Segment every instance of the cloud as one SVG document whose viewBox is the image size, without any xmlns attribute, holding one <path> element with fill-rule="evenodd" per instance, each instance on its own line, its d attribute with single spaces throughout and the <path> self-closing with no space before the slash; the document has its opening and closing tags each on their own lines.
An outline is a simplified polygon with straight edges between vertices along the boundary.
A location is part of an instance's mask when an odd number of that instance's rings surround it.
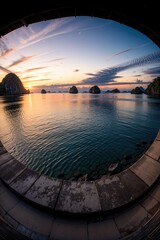
<svg viewBox="0 0 160 240">
<path fill-rule="evenodd" d="M 140 81 L 136 82 L 138 81 L 134 82 L 120 82 L 108 83 L 104 85 L 109 86 L 110 84 L 110 86 L 114 85 L 112 86 L 117 85 L 128 85 L 132 84 L 130 85 L 135 84 L 141 84 L 141 85 L 145 84 L 149 84 L 151 82 L 145 82 L 141 80 Z"/>
<path fill-rule="evenodd" d="M 53 59 L 49 62 L 57 62 L 65 59 L 63 58 L 56 58 L 58 59 Z"/>
<path fill-rule="evenodd" d="M 134 75 L 134 77 L 139 77 L 143 75 L 140 74 L 136 74 L 138 75 Z"/>
<path fill-rule="evenodd" d="M 31 68 L 24 71 L 26 72 L 30 72 L 43 69 L 47 67 L 34 67 L 36 68 Z"/>
<path fill-rule="evenodd" d="M 46 79 L 40 79 L 36 80 L 38 79 L 34 80 L 30 80 L 32 81 L 27 80 L 26 82 L 25 80 L 22 82 L 29 83 L 34 83 L 32 84 L 36 83 L 37 84 L 39 82 L 49 81 L 53 81 L 53 80 L 49 78 L 44 78 Z"/>
<path fill-rule="evenodd" d="M 26 57 L 22 57 L 19 59 L 15 61 L 11 64 L 8 66 L 8 68 L 18 65 L 31 59 L 32 58 L 34 57 L 32 56 L 28 56 Z"/>
<path fill-rule="evenodd" d="M 0 70 L 1 70 L 6 73 L 11 73 L 11 71 L 6 68 L 5 68 L 1 66 L 0 65 Z"/>
<path fill-rule="evenodd" d="M 88 73 L 91 77 L 88 78 L 83 80 L 81 83 L 82 84 L 99 84 L 104 85 L 110 82 L 115 82 L 115 79 L 120 78 L 122 77 L 117 75 L 120 72 L 125 71 L 130 69 L 135 68 L 142 66 L 144 66 L 150 64 L 160 63 L 160 51 L 158 51 L 138 58 L 136 58 L 130 61 L 123 63 L 119 65 L 104 69 L 101 70 L 96 73 L 92 74 L 92 73 L 90 74 Z"/>
<path fill-rule="evenodd" d="M 142 48 L 148 45 L 149 44 L 150 44 L 148 41 L 147 43 L 141 44 L 137 46 L 131 47 L 133 48 L 126 49 L 117 53 L 111 55 L 108 59 L 109 60 L 112 58 L 125 53 L 139 48 Z"/>
<path fill-rule="evenodd" d="M 4 57 L 8 55 L 14 51 L 15 50 L 11 48 L 6 50 L 2 52 L 1 53 L 1 57 Z"/>
<path fill-rule="evenodd" d="M 3 57 L 17 50 L 22 49 L 40 42 L 47 39 L 54 37 L 71 32 L 75 30 L 76 30 L 76 26 L 71 26 L 69 25 L 70 21 L 73 21 L 73 18 L 68 18 L 61 18 L 53 21 L 49 21 L 49 25 L 48 23 L 44 28 L 35 30 L 32 26 L 24 27 L 17 29 L 17 31 L 13 33 L 17 39 L 17 42 L 19 42 L 17 47 L 13 48 L 9 48 L 6 43 L 7 42 L 9 38 L 5 37 L 4 36 L 1 40 L 0 38 L 0 56 L 4 56 Z"/>
<path fill-rule="evenodd" d="M 46 27 L 39 31 L 37 31 L 37 32 L 32 29 L 31 35 L 28 38 L 24 37 L 24 39 L 21 39 L 20 46 L 19 45 L 18 49 L 21 49 L 35 44 L 50 38 L 65 34 L 70 33 L 68 32 L 72 32 L 76 30 L 77 30 L 77 26 L 72 24 L 73 25 L 69 25 L 70 22 L 74 20 L 73 19 L 71 16 L 71 18 L 67 17 L 69 18 L 63 18 L 55 20 L 49 23 Z"/>
<path fill-rule="evenodd" d="M 39 77 L 39 75 L 25 76 L 25 77 L 23 77 L 25 80 L 23 80 L 23 82 L 29 81 L 27 79 L 30 79 L 30 81 L 33 81 L 33 79 L 38 78 Z M 32 78 L 34 78 L 32 79 Z"/>
<path fill-rule="evenodd" d="M 145 74 L 154 75 L 160 75 L 160 67 L 153 67 L 155 68 L 151 68 L 144 71 Z"/>
<path fill-rule="evenodd" d="M 3 41 L 3 39 L 0 39 L 0 56 L 3 57 L 4 57 L 13 51 L 15 49 L 9 48 L 6 43 L 6 42 Z"/>
<path fill-rule="evenodd" d="M 124 53 L 128 52 L 132 50 L 133 50 L 133 48 L 129 48 L 129 49 L 124 50 L 120 52 L 116 53 L 111 56 L 112 57 L 123 54 Z"/>
<path fill-rule="evenodd" d="M 84 21 L 84 23 L 79 26 L 74 17 L 66 17 L 68 18 L 63 18 L 55 19 L 54 21 L 48 22 L 50 23 L 43 28 L 43 29 L 36 31 L 30 26 L 30 27 L 27 33 L 27 30 L 26 33 L 23 33 L 25 28 L 21 29 L 21 36 L 24 35 L 24 37 L 25 38 L 21 39 L 18 49 L 21 49 L 35 44 L 45 40 L 72 32 L 79 31 L 84 32 L 82 31 L 87 31 L 91 29 L 93 29 L 100 28 L 104 26 L 104 24 L 99 26 L 93 27 L 87 26 L 86 28 L 86 21 Z M 110 25 L 111 23 L 112 22 L 105 24 L 106 25 Z"/>
<path fill-rule="evenodd" d="M 75 69 L 74 72 L 79 72 L 79 69 Z"/>
</svg>

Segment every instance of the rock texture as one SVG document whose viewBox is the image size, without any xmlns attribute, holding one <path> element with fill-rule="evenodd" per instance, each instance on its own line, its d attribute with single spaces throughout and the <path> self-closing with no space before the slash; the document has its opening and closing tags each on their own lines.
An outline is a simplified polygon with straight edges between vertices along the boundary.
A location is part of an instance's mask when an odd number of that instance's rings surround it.
<svg viewBox="0 0 160 240">
<path fill-rule="evenodd" d="M 76 94 L 78 93 L 78 90 L 76 86 L 72 86 L 69 90 L 69 93 Z"/>
<path fill-rule="evenodd" d="M 160 97 L 160 77 L 158 77 L 154 79 L 152 83 L 150 83 L 145 91 L 146 94 L 155 96 L 156 97 Z"/>
<path fill-rule="evenodd" d="M 106 93 L 120 93 L 119 89 L 116 88 L 112 90 L 107 90 Z"/>
<path fill-rule="evenodd" d="M 21 81 L 17 75 L 13 73 L 10 73 L 8 74 L 3 78 L 1 83 L 0 86 L 0 95 L 18 95 L 25 94 L 29 93 L 29 90 L 26 90 L 23 85 Z"/>
<path fill-rule="evenodd" d="M 131 94 L 140 94 L 144 93 L 144 91 L 143 87 L 136 87 L 136 88 L 131 90 Z"/>
<path fill-rule="evenodd" d="M 94 86 L 89 89 L 89 93 L 96 94 L 102 93 L 101 92 L 101 91 L 99 87 L 95 85 L 96 86 Z"/>
<path fill-rule="evenodd" d="M 46 90 L 44 89 L 42 89 L 41 92 L 42 94 L 46 94 Z"/>
</svg>

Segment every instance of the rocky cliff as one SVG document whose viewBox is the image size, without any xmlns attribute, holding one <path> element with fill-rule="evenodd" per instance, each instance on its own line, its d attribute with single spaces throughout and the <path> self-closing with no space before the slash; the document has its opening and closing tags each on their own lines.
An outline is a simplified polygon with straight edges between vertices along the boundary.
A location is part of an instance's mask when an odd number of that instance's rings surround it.
<svg viewBox="0 0 160 240">
<path fill-rule="evenodd" d="M 18 95 L 25 94 L 29 93 L 29 90 L 26 90 L 23 85 L 21 81 L 17 75 L 13 73 L 10 73 L 8 74 L 3 78 L 1 83 L 0 86 L 0 95 Z"/>
<path fill-rule="evenodd" d="M 156 77 L 158 78 L 153 79 L 153 82 L 149 84 L 145 91 L 146 94 L 155 96 L 156 97 L 160 97 L 160 77 Z"/>
<path fill-rule="evenodd" d="M 89 89 L 89 93 L 96 94 L 102 93 L 101 92 L 101 91 L 99 87 L 95 85 L 96 86 L 94 86 Z"/>
<path fill-rule="evenodd" d="M 47 93 L 45 89 L 42 89 L 41 92 L 42 94 L 46 94 Z"/>
<path fill-rule="evenodd" d="M 76 86 L 73 86 L 69 89 L 69 93 L 75 94 L 78 93 L 78 90 Z"/>
<path fill-rule="evenodd" d="M 140 94 L 144 93 L 144 91 L 143 87 L 137 87 L 131 90 L 131 94 Z"/>
</svg>

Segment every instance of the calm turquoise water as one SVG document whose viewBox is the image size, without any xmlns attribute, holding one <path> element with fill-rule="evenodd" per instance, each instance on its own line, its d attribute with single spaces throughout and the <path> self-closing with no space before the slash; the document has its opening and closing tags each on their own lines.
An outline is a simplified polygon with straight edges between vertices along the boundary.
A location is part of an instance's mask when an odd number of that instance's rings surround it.
<svg viewBox="0 0 160 240">
<path fill-rule="evenodd" d="M 30 168 L 51 176 L 65 179 L 78 178 L 88 173 L 88 179 L 92 179 L 97 178 L 108 172 L 108 168 L 111 163 L 119 163 L 117 171 L 121 171 L 137 160 L 140 155 L 145 151 L 154 139 L 160 127 L 160 99 L 149 98 L 147 95 L 133 95 L 129 93 L 109 94 L 104 94 L 96 95 L 80 93 L 76 95 L 67 93 L 55 93 L 51 94 L 34 94 L 26 95 L 16 98 L 0 98 L 0 139 L 7 149 L 11 154 Z"/>
</svg>

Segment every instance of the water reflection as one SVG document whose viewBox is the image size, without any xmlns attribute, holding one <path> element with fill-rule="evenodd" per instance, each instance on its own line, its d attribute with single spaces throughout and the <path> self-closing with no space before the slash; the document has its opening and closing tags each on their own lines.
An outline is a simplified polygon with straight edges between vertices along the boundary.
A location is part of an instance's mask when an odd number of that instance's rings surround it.
<svg viewBox="0 0 160 240">
<path fill-rule="evenodd" d="M 23 96 L 17 96 L 19 95 L 15 96 L 5 96 L 1 97 L 1 102 L 5 103 L 9 103 L 23 101 Z"/>
<path fill-rule="evenodd" d="M 21 114 L 20 113 L 20 112 L 23 105 L 23 97 L 21 96 L 5 96 L 7 97 L 3 97 L 2 101 L 4 104 L 4 109 L 10 118 L 11 117 L 15 117 Z"/>
<path fill-rule="evenodd" d="M 9 150 L 16 158 L 24 163 L 31 168 L 54 177 L 62 176 L 66 179 L 73 177 L 75 175 L 79 176 L 88 173 L 99 175 L 106 172 L 110 163 L 122 162 L 125 155 L 131 156 L 131 159 L 124 163 L 128 165 L 133 162 L 140 153 L 144 150 L 145 146 L 136 150 L 136 145 L 139 146 L 142 141 L 150 141 L 154 138 L 160 126 L 158 119 L 160 119 L 160 100 L 147 98 L 146 96 L 135 96 L 128 94 L 78 94 L 76 95 L 55 93 L 45 95 L 37 94 L 27 95 L 22 97 L 0 98 L 1 121 L 0 130 L 0 137 L 6 144 Z"/>
</svg>

